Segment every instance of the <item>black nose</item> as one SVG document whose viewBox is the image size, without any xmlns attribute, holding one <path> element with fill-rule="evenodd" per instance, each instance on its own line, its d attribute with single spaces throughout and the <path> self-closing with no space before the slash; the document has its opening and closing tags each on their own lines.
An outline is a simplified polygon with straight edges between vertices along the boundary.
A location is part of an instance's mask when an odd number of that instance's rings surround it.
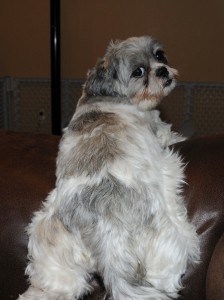
<svg viewBox="0 0 224 300">
<path fill-rule="evenodd" d="M 156 76 L 158 77 L 167 78 L 169 75 L 169 73 L 166 67 L 163 66 L 163 67 L 158 68 L 156 71 Z"/>
</svg>

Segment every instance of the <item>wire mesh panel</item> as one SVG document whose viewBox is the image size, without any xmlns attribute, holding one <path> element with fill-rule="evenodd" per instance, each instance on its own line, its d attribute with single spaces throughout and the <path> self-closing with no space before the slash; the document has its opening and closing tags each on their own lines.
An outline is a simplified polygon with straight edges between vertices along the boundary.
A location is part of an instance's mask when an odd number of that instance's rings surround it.
<svg viewBox="0 0 224 300">
<path fill-rule="evenodd" d="M 2 79 L 0 79 L 0 128 L 4 128 L 5 124 L 5 115 L 4 106 L 5 108 L 4 101 L 4 80 Z"/>
<path fill-rule="evenodd" d="M 161 111 L 161 115 L 162 119 L 173 125 L 173 130 L 179 130 L 184 119 L 185 119 L 187 110 L 187 98 L 186 100 L 187 92 L 186 90 L 188 88 L 184 85 L 178 85 L 171 93 L 171 94 L 164 98 L 159 106 L 159 110 Z"/>
<path fill-rule="evenodd" d="M 42 79 L 41 80 L 33 79 L 15 79 L 14 98 L 10 102 L 11 120 L 10 129 L 18 131 L 32 132 L 41 133 L 51 133 L 51 115 L 50 92 L 50 81 Z"/>
<path fill-rule="evenodd" d="M 202 85 L 198 84 L 193 87 L 192 92 L 192 123 L 196 130 L 196 134 L 199 136 L 210 134 L 215 134 L 224 133 L 224 85 L 213 85 L 209 86 L 201 84 Z"/>
<path fill-rule="evenodd" d="M 224 133 L 224 84 L 215 84 L 193 83 L 182 83 L 167 97 L 163 101 L 161 105 L 161 110 L 165 112 L 164 119 L 172 123 L 175 130 L 181 131 L 185 134 L 188 130 L 190 136 L 199 136 Z"/>
<path fill-rule="evenodd" d="M 50 80 L 46 79 L 14 78 L 7 78 L 6 82 L 2 79 L 3 85 L 9 86 L 1 94 L 1 81 L 0 84 L 0 128 L 8 128 L 17 131 L 41 133 L 51 133 L 51 87 Z M 82 90 L 83 80 L 70 80 L 62 80 L 61 96 L 62 104 L 61 102 L 62 118 L 62 128 L 66 127 L 75 111 L 78 100 L 80 98 Z M 9 118 L 8 122 L 8 126 L 5 126 L 4 120 L 6 119 L 7 115 L 6 111 L 8 111 Z"/>
<path fill-rule="evenodd" d="M 74 80 L 68 79 L 70 80 L 63 80 L 62 83 L 62 126 L 63 128 L 67 126 L 73 115 L 75 111 L 77 103 L 82 93 L 82 87 L 84 83 L 84 80 Z"/>
</svg>

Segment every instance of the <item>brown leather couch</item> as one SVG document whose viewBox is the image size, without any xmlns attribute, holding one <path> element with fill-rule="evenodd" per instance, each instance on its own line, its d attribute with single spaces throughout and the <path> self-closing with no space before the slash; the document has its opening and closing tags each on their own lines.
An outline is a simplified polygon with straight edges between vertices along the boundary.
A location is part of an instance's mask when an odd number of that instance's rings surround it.
<svg viewBox="0 0 224 300">
<path fill-rule="evenodd" d="M 59 139 L 57 136 L 28 134 L 0 131 L 0 262 L 0 300 L 12 300 L 17 298 L 18 294 L 23 292 L 27 286 L 27 281 L 24 275 L 24 270 L 26 265 L 27 247 L 27 239 L 24 230 L 31 218 L 33 212 L 38 209 L 48 193 L 54 187 L 55 177 L 55 161 Z M 190 218 L 195 225 L 200 236 L 202 256 L 200 264 L 193 268 L 189 268 L 184 278 L 185 287 L 179 299 L 190 300 L 224 300 L 224 294 L 224 165 L 224 135 L 194 139 L 176 145 L 187 164 L 186 171 L 188 185 L 185 186 L 184 192 Z M 84 299 L 100 299 L 104 292 L 102 283 L 99 284 L 94 293 Z"/>
</svg>

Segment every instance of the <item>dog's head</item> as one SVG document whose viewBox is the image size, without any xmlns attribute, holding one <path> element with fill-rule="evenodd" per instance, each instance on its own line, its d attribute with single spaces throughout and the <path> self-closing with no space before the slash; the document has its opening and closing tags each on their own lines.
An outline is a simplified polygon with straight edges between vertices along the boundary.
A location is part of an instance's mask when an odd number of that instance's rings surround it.
<svg viewBox="0 0 224 300">
<path fill-rule="evenodd" d="M 111 42 L 104 56 L 88 74 L 87 80 L 84 86 L 84 93 L 87 97 L 102 96 L 107 96 L 118 97 L 121 99 L 129 99 L 131 103 L 135 104 L 141 109 L 145 110 L 153 108 L 157 106 L 163 97 L 167 95 L 175 86 L 176 82 L 175 77 L 178 74 L 176 70 L 168 66 L 167 59 L 161 44 L 150 37 L 145 36 L 143 37 L 134 37 L 123 41 Z"/>
</svg>

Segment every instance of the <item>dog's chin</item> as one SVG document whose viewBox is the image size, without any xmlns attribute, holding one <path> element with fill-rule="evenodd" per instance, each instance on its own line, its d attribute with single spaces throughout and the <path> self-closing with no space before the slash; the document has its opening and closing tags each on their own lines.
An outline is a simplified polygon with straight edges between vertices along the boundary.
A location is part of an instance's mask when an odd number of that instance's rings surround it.
<svg viewBox="0 0 224 300">
<path fill-rule="evenodd" d="M 138 98 L 133 98 L 133 104 L 136 105 L 139 110 L 144 111 L 150 110 L 156 108 L 158 106 L 162 99 L 162 96 L 155 96 L 151 95 L 150 97 L 146 97 L 141 95 L 142 96 L 138 95 L 142 98 L 140 100 L 139 96 Z"/>
<path fill-rule="evenodd" d="M 137 106 L 140 110 L 144 111 L 153 109 L 157 107 L 165 96 L 166 96 L 173 90 L 176 85 L 176 81 L 173 77 L 168 79 L 164 80 L 152 85 L 147 88 L 144 88 L 135 94 L 132 98 L 132 103 Z"/>
</svg>

